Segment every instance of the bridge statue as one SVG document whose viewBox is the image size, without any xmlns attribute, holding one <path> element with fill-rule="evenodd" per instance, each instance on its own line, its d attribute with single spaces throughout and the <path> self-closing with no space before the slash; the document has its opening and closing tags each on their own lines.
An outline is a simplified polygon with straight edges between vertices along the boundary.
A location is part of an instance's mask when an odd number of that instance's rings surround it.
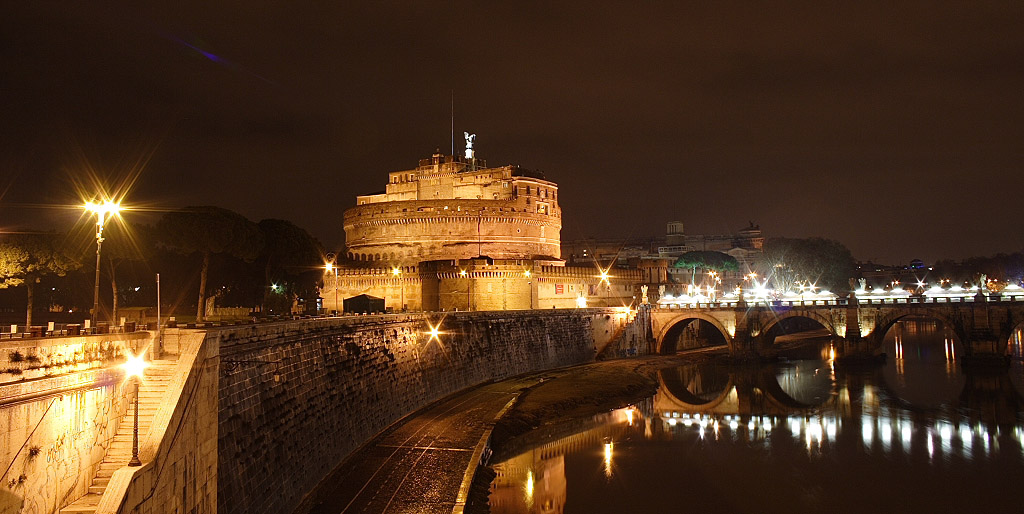
<svg viewBox="0 0 1024 514">
<path fill-rule="evenodd" d="M 648 289 L 649 289 L 648 285 L 644 284 L 645 285 L 641 285 L 641 290 L 642 296 L 641 303 L 645 305 L 649 303 L 648 293 Z"/>
<path fill-rule="evenodd" d="M 859 286 L 859 290 L 866 290 L 866 279 L 862 278 L 861 278 L 859 279 L 858 280 Z"/>
</svg>

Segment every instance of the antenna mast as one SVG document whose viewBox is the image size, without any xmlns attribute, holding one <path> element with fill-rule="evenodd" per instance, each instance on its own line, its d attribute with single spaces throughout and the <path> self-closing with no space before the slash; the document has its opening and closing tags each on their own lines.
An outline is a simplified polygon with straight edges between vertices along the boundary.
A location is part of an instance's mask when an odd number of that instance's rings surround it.
<svg viewBox="0 0 1024 514">
<path fill-rule="evenodd" d="M 454 91 L 452 88 L 451 93 L 451 155 L 455 156 L 454 151 Z"/>
</svg>

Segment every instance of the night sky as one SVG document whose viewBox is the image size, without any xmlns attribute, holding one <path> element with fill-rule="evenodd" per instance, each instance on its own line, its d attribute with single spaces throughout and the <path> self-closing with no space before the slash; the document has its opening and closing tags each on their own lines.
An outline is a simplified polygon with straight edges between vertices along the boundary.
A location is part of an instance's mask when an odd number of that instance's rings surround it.
<svg viewBox="0 0 1024 514">
<path fill-rule="evenodd" d="M 843 241 L 858 259 L 897 263 L 1024 250 L 1021 197 L 1024 187 L 1024 4 L 1018 2 L 789 4 L 707 3 L 708 7 L 667 3 L 439 2 L 380 3 L 376 2 L 32 2 L 7 4 L 0 19 L 0 229 L 63 228 L 75 222 L 79 213 L 45 206 L 79 203 L 75 189 L 91 172 L 110 184 L 134 183 L 126 202 L 161 209 L 214 203 L 254 219 L 290 219 L 333 248 L 343 243 L 342 213 L 358 195 L 383 190 L 388 171 L 412 168 L 437 147 L 450 152 L 451 98 L 454 91 L 456 153 L 462 153 L 462 131 L 476 132 L 478 153 L 492 165 L 515 164 L 542 171 L 559 184 L 564 216 L 563 239 L 663 234 L 666 221 L 683 219 L 688 233 L 728 233 L 757 222 L 768 236 L 822 236 Z"/>
</svg>

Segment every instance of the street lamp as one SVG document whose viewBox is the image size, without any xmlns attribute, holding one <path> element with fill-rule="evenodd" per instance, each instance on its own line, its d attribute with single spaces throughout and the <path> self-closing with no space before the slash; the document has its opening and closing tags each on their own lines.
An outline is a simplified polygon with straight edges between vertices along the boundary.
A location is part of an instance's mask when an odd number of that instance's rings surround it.
<svg viewBox="0 0 1024 514">
<path fill-rule="evenodd" d="M 336 257 L 332 254 L 328 254 L 328 262 L 325 263 L 325 269 L 329 274 L 333 269 L 335 280 L 333 286 L 334 288 L 335 304 L 334 304 L 336 312 L 340 312 L 338 305 L 338 271 L 337 266 L 334 261 Z"/>
<path fill-rule="evenodd" d="M 404 295 L 404 281 L 401 276 L 402 272 L 401 268 L 397 267 L 392 267 L 392 275 L 399 279 L 400 286 L 401 290 L 401 311 L 405 312 Z"/>
<path fill-rule="evenodd" d="M 534 306 L 533 301 L 533 294 L 532 281 L 531 279 L 532 273 L 530 269 L 525 269 L 523 272 L 524 277 L 527 279 L 528 292 L 530 300 L 529 307 L 532 310 Z M 504 284 L 504 278 L 503 281 Z"/>
<path fill-rule="evenodd" d="M 102 203 L 96 203 L 92 201 L 85 202 L 84 209 L 88 212 L 96 214 L 97 218 L 96 239 L 97 243 L 96 250 L 96 268 L 95 273 L 94 296 L 92 315 L 94 322 L 98 317 L 98 311 L 100 279 L 100 266 L 101 246 L 104 239 L 102 235 L 104 226 L 109 217 L 120 213 L 120 203 L 107 200 Z"/>
<path fill-rule="evenodd" d="M 127 466 L 140 466 L 141 462 L 139 458 L 138 440 L 139 389 L 142 375 L 145 368 L 148 365 L 144 359 L 145 350 L 137 356 L 129 356 L 127 361 L 121 365 L 126 374 L 126 379 L 134 379 L 135 386 L 134 391 L 134 417 L 132 457 Z"/>
<path fill-rule="evenodd" d="M 466 269 L 460 269 L 459 276 L 468 280 L 466 281 L 467 287 L 467 310 L 472 312 L 472 281 L 468 279 L 468 273 Z"/>
</svg>

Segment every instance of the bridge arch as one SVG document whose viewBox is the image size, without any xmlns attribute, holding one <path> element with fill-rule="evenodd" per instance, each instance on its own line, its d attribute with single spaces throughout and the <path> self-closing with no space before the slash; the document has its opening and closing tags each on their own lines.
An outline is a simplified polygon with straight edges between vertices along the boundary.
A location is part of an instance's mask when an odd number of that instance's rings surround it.
<svg viewBox="0 0 1024 514">
<path fill-rule="evenodd" d="M 686 312 L 675 317 L 666 323 L 657 338 L 657 353 L 663 354 L 669 351 L 675 352 L 674 344 L 681 334 L 684 329 L 691 323 L 698 320 L 705 321 L 716 329 L 722 336 L 731 353 L 734 348 L 733 337 L 720 320 L 711 315 L 699 312 Z M 666 341 L 670 341 L 671 346 L 666 345 Z"/>
<path fill-rule="evenodd" d="M 764 368 L 758 375 L 756 383 L 763 393 L 766 401 L 777 408 L 797 411 L 813 409 L 834 401 L 833 391 L 836 384 L 829 373 L 824 373 L 822 369 L 814 370 L 815 366 L 828 366 L 823 362 L 817 362 L 802 360 L 797 360 L 784 365 L 780 364 Z M 809 393 L 820 393 L 812 398 L 806 395 L 796 394 L 796 391 L 805 390 Z"/>
<path fill-rule="evenodd" d="M 1005 342 L 1006 346 L 1003 353 L 1019 358 L 1024 357 L 1024 318 L 1015 324 L 1010 324 L 1009 330 L 1008 334 L 999 334 L 999 338 Z M 1013 341 L 1016 337 L 1017 341 Z"/>
<path fill-rule="evenodd" d="M 819 312 L 815 310 L 789 310 L 791 311 L 776 312 L 774 317 L 766 324 L 762 328 L 758 336 L 763 338 L 772 333 L 773 329 L 781 328 L 781 323 L 787 320 L 802 319 L 806 319 L 816 323 L 827 329 L 832 337 L 839 337 L 839 332 L 836 327 L 837 320 L 823 315 Z M 770 341 L 765 341 L 766 346 Z"/>
<path fill-rule="evenodd" d="M 673 407 L 686 412 L 703 412 L 713 410 L 727 400 L 735 388 L 735 382 L 733 374 L 724 369 L 706 368 L 702 369 L 698 366 L 694 365 L 689 367 L 683 366 L 658 371 L 658 391 Z M 711 371 L 714 376 L 710 377 L 700 375 L 700 371 Z M 694 386 L 702 390 L 696 391 L 690 390 Z M 708 385 L 711 389 L 711 394 L 705 389 Z"/>
<path fill-rule="evenodd" d="M 869 336 L 873 347 L 879 350 L 884 344 L 885 336 L 897 322 L 909 319 L 929 319 L 940 323 L 951 332 L 954 340 L 963 350 L 968 350 L 965 342 L 967 338 L 964 332 L 964 323 L 958 321 L 953 314 L 934 309 L 915 310 L 907 310 L 901 309 L 887 314 L 876 321 L 875 326 Z"/>
</svg>

